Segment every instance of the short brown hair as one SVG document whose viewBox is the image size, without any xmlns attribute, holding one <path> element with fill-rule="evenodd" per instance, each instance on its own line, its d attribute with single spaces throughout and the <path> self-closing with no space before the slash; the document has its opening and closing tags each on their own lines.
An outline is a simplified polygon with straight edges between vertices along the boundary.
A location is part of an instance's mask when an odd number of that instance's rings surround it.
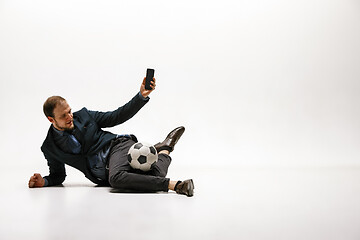
<svg viewBox="0 0 360 240">
<path fill-rule="evenodd" d="M 45 102 L 43 106 L 43 111 L 46 117 L 54 117 L 54 113 L 53 112 L 58 103 L 63 102 L 61 101 L 66 101 L 63 97 L 59 96 L 51 96 L 53 97 L 49 97 Z"/>
</svg>

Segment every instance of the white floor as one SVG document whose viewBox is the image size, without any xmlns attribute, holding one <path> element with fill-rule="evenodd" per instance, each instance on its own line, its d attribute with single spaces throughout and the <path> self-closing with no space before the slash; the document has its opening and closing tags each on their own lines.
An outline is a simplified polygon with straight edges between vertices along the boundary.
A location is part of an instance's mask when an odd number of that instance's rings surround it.
<svg viewBox="0 0 360 240">
<path fill-rule="evenodd" d="M 56 187 L 40 189 L 28 189 L 23 179 L 2 175 L 0 217 L 0 239 L 248 239 L 255 240 L 259 239 L 294 240 L 298 239 L 355 240 L 360 239 L 360 168 L 355 167 L 299 168 L 265 168 L 245 167 L 240 169 L 186 169 L 178 168 L 170 171 L 169 176 L 182 176 L 181 172 L 194 179 L 196 189 L 195 196 L 190 198 L 172 193 L 136 194 L 112 193 L 110 188 L 95 187 L 85 179 L 68 177 L 63 187 Z M 12 179 L 7 185 L 5 179 Z"/>
</svg>

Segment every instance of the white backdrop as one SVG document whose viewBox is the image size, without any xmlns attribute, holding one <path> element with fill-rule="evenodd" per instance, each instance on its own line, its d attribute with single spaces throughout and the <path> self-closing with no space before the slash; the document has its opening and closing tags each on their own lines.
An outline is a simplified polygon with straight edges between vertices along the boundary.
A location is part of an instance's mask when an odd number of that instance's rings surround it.
<svg viewBox="0 0 360 240">
<path fill-rule="evenodd" d="M 138 91 L 147 67 L 156 68 L 157 89 L 150 95 L 151 100 L 132 120 L 109 131 L 118 133 L 134 133 L 141 140 L 155 143 L 164 138 L 169 131 L 183 124 L 187 129 L 172 155 L 176 164 L 186 166 L 229 166 L 256 165 L 260 166 L 305 165 L 360 165 L 360 159 L 360 43 L 360 2 L 355 0 L 313 0 L 297 1 L 279 0 L 167 1 L 163 0 L 103 1 L 50 1 L 0 0 L 0 54 L 1 142 L 2 164 L 27 167 L 30 175 L 34 169 L 47 170 L 40 148 L 50 124 L 42 114 L 42 105 L 48 96 L 60 95 L 66 98 L 75 112 L 85 105 L 88 109 L 105 111 L 112 110 L 125 103 Z"/>
</svg>

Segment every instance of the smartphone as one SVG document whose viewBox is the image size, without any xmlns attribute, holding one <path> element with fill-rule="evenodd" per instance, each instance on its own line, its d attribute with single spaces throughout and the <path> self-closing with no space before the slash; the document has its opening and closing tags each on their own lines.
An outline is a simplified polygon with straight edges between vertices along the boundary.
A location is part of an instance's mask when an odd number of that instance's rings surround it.
<svg viewBox="0 0 360 240">
<path fill-rule="evenodd" d="M 152 90 L 152 87 L 150 86 L 151 82 L 152 81 L 154 77 L 154 74 L 155 70 L 153 69 L 149 69 L 148 67 L 146 75 L 145 88 L 147 90 Z"/>
</svg>

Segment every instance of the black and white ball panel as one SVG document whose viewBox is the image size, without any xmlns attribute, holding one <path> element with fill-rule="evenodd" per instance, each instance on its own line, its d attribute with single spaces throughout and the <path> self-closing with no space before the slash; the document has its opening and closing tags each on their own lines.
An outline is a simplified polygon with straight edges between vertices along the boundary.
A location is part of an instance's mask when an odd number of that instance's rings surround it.
<svg viewBox="0 0 360 240">
<path fill-rule="evenodd" d="M 138 142 L 131 146 L 128 153 L 128 160 L 131 167 L 135 169 L 139 169 L 143 171 L 147 171 L 151 170 L 154 165 L 156 164 L 158 157 L 157 151 L 156 151 L 155 147 L 150 144 L 142 142 Z"/>
</svg>

